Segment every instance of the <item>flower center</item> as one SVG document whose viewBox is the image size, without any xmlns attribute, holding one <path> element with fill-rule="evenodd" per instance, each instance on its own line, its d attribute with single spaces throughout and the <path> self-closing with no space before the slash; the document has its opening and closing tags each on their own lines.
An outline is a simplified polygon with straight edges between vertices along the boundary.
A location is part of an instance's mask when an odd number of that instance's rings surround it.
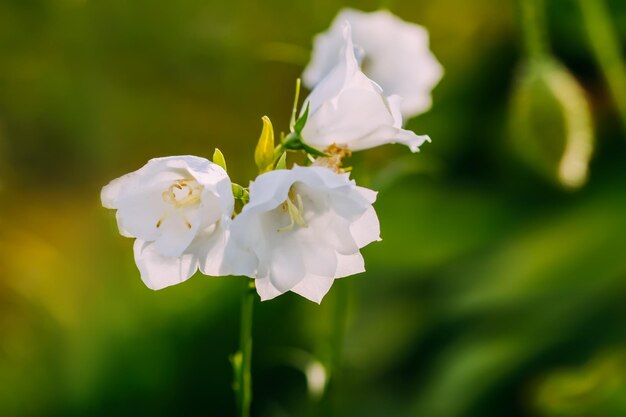
<svg viewBox="0 0 626 417">
<path fill-rule="evenodd" d="M 184 179 L 175 180 L 174 183 L 169 186 L 168 190 L 162 193 L 162 197 L 165 202 L 171 204 L 176 208 L 186 208 L 194 205 L 201 200 L 200 198 L 203 187 L 193 178 L 182 178 Z"/>
<path fill-rule="evenodd" d="M 194 178 L 183 178 L 174 181 L 162 195 L 163 201 L 173 206 L 173 209 L 183 209 L 191 207 L 200 202 L 201 195 L 203 188 Z M 156 226 L 158 229 L 171 211 L 167 211 L 157 222 Z M 191 229 L 192 225 L 185 217 L 184 222 L 187 228 Z"/>
<path fill-rule="evenodd" d="M 303 218 L 303 202 L 301 196 L 295 190 L 293 186 L 292 186 L 289 191 L 287 199 L 280 206 L 283 211 L 287 212 L 290 218 L 290 224 L 277 230 L 279 232 L 291 231 L 296 224 L 301 227 L 309 227 L 306 223 Z"/>
</svg>

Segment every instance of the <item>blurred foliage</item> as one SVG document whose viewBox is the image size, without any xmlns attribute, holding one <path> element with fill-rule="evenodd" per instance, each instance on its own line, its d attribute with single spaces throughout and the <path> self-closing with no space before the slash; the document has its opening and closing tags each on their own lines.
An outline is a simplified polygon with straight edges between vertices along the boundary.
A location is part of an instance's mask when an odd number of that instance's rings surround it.
<svg viewBox="0 0 626 417">
<path fill-rule="evenodd" d="M 434 138 L 417 156 L 397 145 L 357 154 L 351 160 L 358 183 L 377 188 L 383 241 L 364 249 L 368 273 L 338 281 L 320 307 L 292 294 L 255 306 L 254 416 L 402 416 L 447 417 L 624 415 L 626 259 L 626 142 L 611 94 L 599 70 L 582 27 L 581 10 L 573 0 L 549 0 L 547 14 L 552 51 L 584 89 L 592 108 L 597 141 L 586 185 L 574 193 L 544 180 L 522 163 L 509 135 L 510 99 L 517 88 L 515 67 L 522 59 L 514 4 L 493 0 L 397 1 L 387 4 L 395 13 L 430 29 L 432 48 L 446 70 L 430 112 L 408 122 L 409 127 Z M 6 0 L 0 3 L 0 382 L 0 416 L 234 415 L 229 357 L 237 348 L 239 297 L 245 287 L 243 278 L 212 279 L 198 275 L 184 284 L 154 293 L 144 288 L 132 259 L 131 241 L 118 235 L 113 214 L 99 207 L 99 190 L 107 181 L 141 166 L 151 157 L 175 154 L 210 156 L 216 146 L 224 152 L 233 181 L 244 184 L 255 175 L 254 150 L 263 114 L 271 117 L 277 134 L 288 129 L 294 81 L 301 72 L 314 34 L 326 28 L 341 5 L 335 2 L 239 1 Z M 622 51 L 626 51 L 626 4 L 621 0 L 606 1 Z M 310 364 L 324 364 L 331 373 L 327 392 L 321 397 L 306 383 L 316 381 Z M 363 0 L 342 5 L 374 10 L 378 2 Z"/>
<path fill-rule="evenodd" d="M 543 378 L 537 389 L 538 407 L 543 411 L 542 415 L 551 416 L 586 416 L 609 415 L 626 415 L 626 376 L 623 371 L 626 367 L 626 357 L 623 351 L 616 352 L 605 352 L 580 369 L 572 369 L 555 371 Z"/>
</svg>

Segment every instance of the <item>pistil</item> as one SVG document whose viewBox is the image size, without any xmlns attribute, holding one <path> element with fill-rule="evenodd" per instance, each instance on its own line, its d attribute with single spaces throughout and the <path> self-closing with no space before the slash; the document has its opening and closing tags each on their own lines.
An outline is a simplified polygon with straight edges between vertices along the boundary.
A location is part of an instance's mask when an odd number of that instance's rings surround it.
<svg viewBox="0 0 626 417">
<path fill-rule="evenodd" d="M 282 204 L 281 208 L 289 214 L 290 220 L 290 224 L 277 230 L 279 232 L 291 231 L 296 224 L 301 227 L 308 227 L 302 216 L 304 208 L 303 207 L 303 202 L 301 196 L 294 191 L 293 186 L 289 192 L 288 197 Z M 296 204 L 291 200 L 296 199 Z"/>
</svg>

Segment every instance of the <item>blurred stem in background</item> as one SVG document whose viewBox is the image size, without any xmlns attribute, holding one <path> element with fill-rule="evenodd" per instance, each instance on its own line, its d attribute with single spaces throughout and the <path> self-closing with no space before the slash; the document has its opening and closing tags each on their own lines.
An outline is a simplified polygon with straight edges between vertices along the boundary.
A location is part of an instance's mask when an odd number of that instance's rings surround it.
<svg viewBox="0 0 626 417">
<path fill-rule="evenodd" d="M 327 365 L 332 375 L 336 374 L 341 362 L 341 358 L 343 354 L 345 333 L 348 319 L 348 308 L 350 295 L 352 287 L 352 281 L 343 282 L 344 285 L 337 285 L 334 309 L 333 313 L 334 319 L 331 331 L 332 354 Z"/>
<path fill-rule="evenodd" d="M 621 117 L 622 126 L 626 132 L 626 66 L 620 52 L 620 43 L 611 21 L 609 13 L 604 0 L 578 0 L 581 10 L 584 24 L 591 46 L 594 57 L 602 72 Z"/>
<path fill-rule="evenodd" d="M 345 337 L 349 311 L 349 301 L 352 289 L 351 281 L 341 282 L 342 285 L 335 286 L 335 296 L 332 317 L 332 325 L 330 331 L 330 355 L 328 356 L 326 366 L 329 377 L 329 383 L 326 394 L 327 404 L 332 404 L 332 398 L 327 398 L 333 395 L 329 390 L 335 390 L 339 380 L 341 361 L 344 350 Z"/>
<path fill-rule="evenodd" d="M 393 6 L 394 0 L 380 0 L 379 3 L 379 9 L 384 9 L 391 10 Z"/>
<path fill-rule="evenodd" d="M 543 0 L 518 0 L 520 16 L 520 23 L 523 35 L 524 47 L 529 58 L 534 59 L 539 59 L 548 54 L 548 50 L 547 31 L 545 23 L 544 4 Z"/>
<path fill-rule="evenodd" d="M 237 404 L 240 417 L 249 417 L 252 393 L 251 359 L 253 342 L 252 335 L 253 313 L 255 290 L 255 285 L 254 280 L 246 280 L 246 287 L 242 298 L 242 302 L 240 324 L 240 342 L 239 351 L 231 357 L 234 373 L 234 382 L 233 386 L 236 396 Z"/>
<path fill-rule="evenodd" d="M 342 280 L 333 286 L 333 292 L 330 305 L 324 320 L 330 325 L 324 327 L 323 335 L 320 339 L 320 343 L 313 357 L 303 369 L 306 373 L 310 399 L 314 400 L 307 415 L 312 417 L 336 415 L 339 400 L 338 389 L 341 384 L 342 376 L 341 372 L 347 327 L 353 293 L 352 282 L 348 280 Z M 310 372 L 317 364 L 321 365 L 322 372 L 316 375 Z"/>
</svg>

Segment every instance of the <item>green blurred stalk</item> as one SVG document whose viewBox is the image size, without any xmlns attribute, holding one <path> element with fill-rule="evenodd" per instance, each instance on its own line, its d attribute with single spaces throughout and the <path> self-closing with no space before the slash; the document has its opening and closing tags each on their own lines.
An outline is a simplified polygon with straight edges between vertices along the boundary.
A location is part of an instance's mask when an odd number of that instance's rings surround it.
<svg viewBox="0 0 626 417">
<path fill-rule="evenodd" d="M 240 343 L 239 350 L 231 359 L 233 366 L 235 377 L 234 386 L 239 414 L 240 417 L 250 417 L 250 406 L 252 398 L 252 387 L 251 364 L 252 350 L 253 340 L 252 335 L 253 313 L 255 290 L 255 284 L 253 279 L 246 283 L 246 288 L 242 300 L 240 326 Z"/>
<path fill-rule="evenodd" d="M 393 6 L 394 2 L 394 0 L 380 0 L 379 5 L 379 9 L 384 9 L 391 10 Z"/>
<path fill-rule="evenodd" d="M 329 311 L 330 325 L 325 335 L 323 346 L 319 355 L 324 358 L 323 362 L 327 375 L 326 385 L 321 400 L 310 409 L 310 416 L 328 416 L 333 415 L 337 405 L 338 398 L 337 389 L 340 384 L 341 372 L 340 374 L 341 365 L 344 349 L 346 332 L 350 307 L 350 300 L 352 296 L 352 280 L 344 280 L 335 283 L 332 289 L 331 310 Z"/>
<path fill-rule="evenodd" d="M 610 15 L 604 0 L 578 0 L 581 10 L 584 24 L 595 59 L 609 87 L 610 92 L 620 114 L 623 127 L 626 130 L 626 66 L 620 52 L 620 43 L 610 19 Z"/>
<path fill-rule="evenodd" d="M 530 58 L 541 58 L 548 54 L 548 40 L 544 14 L 545 6 L 543 0 L 518 0 L 519 13 L 525 51 Z"/>
</svg>

